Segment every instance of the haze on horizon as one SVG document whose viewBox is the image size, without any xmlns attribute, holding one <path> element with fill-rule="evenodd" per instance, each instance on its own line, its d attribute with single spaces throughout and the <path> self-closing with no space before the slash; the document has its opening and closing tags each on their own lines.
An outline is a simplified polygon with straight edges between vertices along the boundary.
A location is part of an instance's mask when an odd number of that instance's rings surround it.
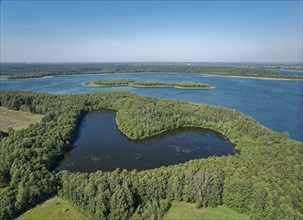
<svg viewBox="0 0 303 220">
<path fill-rule="evenodd" d="M 164 1 L 147 2 L 131 1 L 52 1 L 1 1 L 1 62 L 297 62 L 302 63 L 303 52 L 302 41 L 302 1 L 251 1 L 247 2 L 235 1 Z"/>
</svg>

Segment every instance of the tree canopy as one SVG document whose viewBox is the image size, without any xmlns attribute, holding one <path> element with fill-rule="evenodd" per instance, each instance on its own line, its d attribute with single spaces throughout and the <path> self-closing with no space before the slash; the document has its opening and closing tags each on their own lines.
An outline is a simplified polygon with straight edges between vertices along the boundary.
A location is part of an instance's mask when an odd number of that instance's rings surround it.
<svg viewBox="0 0 303 220">
<path fill-rule="evenodd" d="M 0 191 L 0 219 L 11 219 L 46 198 L 58 194 L 91 218 L 113 218 L 126 219 L 132 216 L 139 218 L 160 218 L 168 209 L 172 200 L 185 201 L 195 203 L 197 207 L 214 207 L 221 204 L 226 205 L 240 212 L 249 214 L 252 219 L 299 219 L 303 217 L 303 164 L 303 143 L 290 140 L 287 134 L 274 132 L 266 128 L 244 114 L 231 109 L 206 105 L 201 105 L 178 101 L 143 97 L 129 93 L 119 92 L 111 93 L 107 92 L 75 95 L 52 95 L 44 93 L 9 91 L 0 91 L 0 105 L 15 110 L 26 109 L 31 112 L 45 115 L 41 122 L 19 131 L 9 130 L 6 135 L 0 137 L 0 187 L 7 187 Z M 181 164 L 138 172 L 118 169 L 112 172 L 72 173 L 67 171 L 55 172 L 53 168 L 73 142 L 81 119 L 86 112 L 102 109 L 112 109 L 117 111 L 116 121 L 119 129 L 131 139 L 142 139 L 163 132 L 181 127 L 198 127 L 212 129 L 226 136 L 236 147 L 238 154 L 234 156 L 211 157 L 204 159 L 192 160 Z"/>
<path fill-rule="evenodd" d="M 151 81 L 138 81 L 131 79 L 99 79 L 91 82 L 86 82 L 82 85 L 87 86 L 128 86 L 149 87 L 170 87 L 179 88 L 198 89 L 208 89 L 215 88 L 205 83 L 189 82 L 171 82 Z"/>
</svg>

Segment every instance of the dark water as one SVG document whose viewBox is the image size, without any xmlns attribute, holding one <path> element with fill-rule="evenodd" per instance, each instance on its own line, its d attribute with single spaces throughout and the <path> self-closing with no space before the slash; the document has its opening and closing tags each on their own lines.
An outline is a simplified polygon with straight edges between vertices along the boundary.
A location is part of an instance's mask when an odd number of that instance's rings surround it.
<svg viewBox="0 0 303 220">
<path fill-rule="evenodd" d="M 74 149 L 66 154 L 64 160 L 56 170 L 63 170 L 87 172 L 91 172 L 99 170 L 107 171 L 111 171 L 117 168 L 132 170 L 133 169 L 141 170 L 181 163 L 192 159 L 205 158 L 211 156 L 234 155 L 235 151 L 232 144 L 219 134 L 209 130 L 199 129 L 184 128 L 158 135 L 154 137 L 141 141 L 133 141 L 124 136 L 117 128 L 115 120 L 115 112 L 111 111 L 97 111 L 95 112 L 90 112 L 82 119 L 77 138 L 74 145 Z"/>
<path fill-rule="evenodd" d="M 201 74 L 190 73 L 182 74 L 160 73 L 142 73 L 138 74 L 130 73 L 123 74 L 114 74 L 67 76 L 60 76 L 48 79 L 0 80 L 0 89 L 35 91 L 62 94 L 87 93 L 101 91 L 125 91 L 134 93 L 139 95 L 182 100 L 191 102 L 222 106 L 235 109 L 252 117 L 265 126 L 279 132 L 287 131 L 292 139 L 303 141 L 303 113 L 303 80 L 266 80 L 212 76 Z M 216 87 L 216 89 L 210 90 L 191 90 L 171 88 L 158 88 L 110 87 L 84 87 L 80 85 L 84 82 L 99 79 L 113 79 L 115 78 L 131 78 L 137 80 L 149 80 L 169 82 L 170 81 L 188 81 L 206 83 Z"/>
</svg>

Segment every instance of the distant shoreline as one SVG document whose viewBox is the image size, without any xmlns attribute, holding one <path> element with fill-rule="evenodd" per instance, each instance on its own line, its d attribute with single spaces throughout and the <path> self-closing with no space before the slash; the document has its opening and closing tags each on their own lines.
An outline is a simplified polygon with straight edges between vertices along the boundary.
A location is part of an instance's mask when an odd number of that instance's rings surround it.
<svg viewBox="0 0 303 220">
<path fill-rule="evenodd" d="M 302 79 L 298 78 L 285 78 L 269 77 L 265 77 L 260 76 L 258 77 L 254 76 L 250 76 L 230 75 L 214 74 L 206 73 L 202 73 L 182 72 L 132 72 L 127 72 L 123 73 L 119 72 L 110 72 L 106 73 L 96 73 L 80 74 L 54 75 L 50 76 L 34 77 L 15 78 L 11 79 L 7 78 L 10 76 L 6 75 L 3 77 L 0 76 L 0 80 L 19 80 L 36 79 L 40 79 L 53 78 L 56 76 L 76 76 L 95 75 L 99 75 L 118 74 L 135 74 L 154 73 L 158 73 L 177 74 L 196 74 L 219 77 L 241 78 L 251 79 L 268 80 L 283 80 L 292 81 L 303 80 L 303 77 Z"/>
<path fill-rule="evenodd" d="M 55 75 L 53 76 L 48 76 L 36 77 L 32 77 L 18 78 L 11 78 L 13 79 L 6 78 L 9 76 L 1 77 L 0 76 L 0 80 L 23 80 L 38 79 L 43 79 L 54 78 L 55 76 Z"/>
<path fill-rule="evenodd" d="M 245 76 L 239 76 L 225 75 L 221 75 L 211 74 L 203 73 L 201 74 L 208 75 L 218 77 L 222 77 L 237 78 L 253 79 L 266 80 L 281 80 L 294 81 L 303 80 L 303 79 L 298 79 L 282 78 L 277 78 L 265 77 L 261 77 Z"/>
<path fill-rule="evenodd" d="M 303 74 L 303 70 L 299 70 L 289 69 L 269 69 L 272 70 L 278 71 L 281 70 L 279 71 L 284 70 L 294 72 L 302 72 Z"/>
</svg>

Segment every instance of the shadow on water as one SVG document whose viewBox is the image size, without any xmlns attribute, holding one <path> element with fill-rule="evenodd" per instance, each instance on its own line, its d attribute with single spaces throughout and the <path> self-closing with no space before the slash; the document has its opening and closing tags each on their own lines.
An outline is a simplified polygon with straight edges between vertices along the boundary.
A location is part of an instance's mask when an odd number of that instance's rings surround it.
<svg viewBox="0 0 303 220">
<path fill-rule="evenodd" d="M 114 111 L 102 110 L 87 113 L 82 119 L 80 124 L 78 133 L 72 150 L 65 153 L 64 158 L 55 170 L 64 170 L 86 172 L 93 172 L 98 170 L 111 171 L 117 168 L 130 170 L 134 169 L 141 170 L 176 164 L 188 161 L 192 159 L 205 158 L 211 156 L 234 155 L 236 151 L 231 143 L 221 135 L 216 132 L 204 129 L 194 128 L 181 128 L 159 134 L 143 140 L 138 141 L 130 140 L 118 130 L 115 120 L 116 114 Z"/>
</svg>

